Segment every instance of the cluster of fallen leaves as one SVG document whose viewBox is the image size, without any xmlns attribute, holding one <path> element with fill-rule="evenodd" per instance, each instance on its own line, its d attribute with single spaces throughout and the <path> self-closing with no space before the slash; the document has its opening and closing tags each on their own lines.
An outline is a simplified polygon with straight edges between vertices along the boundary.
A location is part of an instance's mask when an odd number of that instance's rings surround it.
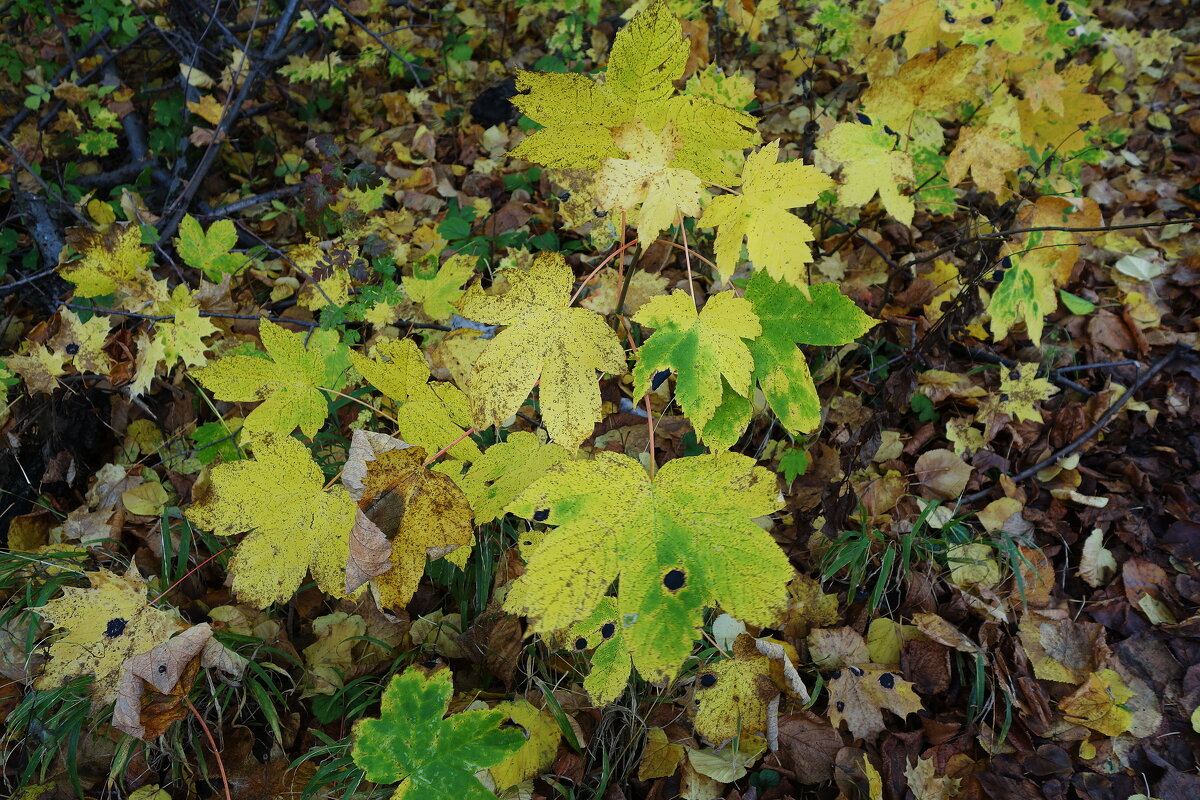
<svg viewBox="0 0 1200 800">
<path fill-rule="evenodd" d="M 220 158 L 163 260 L 138 229 L 169 217 L 145 183 L 79 198 L 62 278 L 110 313 L 63 307 L 47 318 L 43 287 L 8 294 L 4 379 L 24 386 L 5 411 L 8 552 L 15 557 L 0 634 L 0 718 L 82 675 L 95 721 L 84 748 L 51 760 L 20 796 L 70 796 L 81 772 L 97 793 L 108 779 L 141 796 L 391 793 L 401 797 L 889 798 L 1189 798 L 1199 793 L 1200 617 L 1196 361 L 1181 355 L 1131 399 L 1124 394 L 1170 347 L 1194 348 L 1200 238 L 1188 218 L 1200 211 L 1200 53 L 1183 10 L 1122 4 L 1092 9 L 1095 39 L 1070 63 L 1019 59 L 1055 46 L 1039 14 L 1066 37 L 1084 10 L 1065 4 L 942 2 L 782 3 L 669 4 L 686 35 L 635 51 L 609 45 L 624 20 L 538 2 L 450 6 L 437 14 L 365 1 L 305 10 L 264 111 L 241 121 L 237 140 L 263 136 L 271 148 L 228 147 L 224 120 L 254 58 L 234 49 L 183 67 L 190 146 Z M 41 193 L 23 162 L 46 168 L 103 147 L 80 126 L 114 131 L 86 86 L 51 86 L 72 113 L 16 128 L 7 157 L 18 192 Z M 41 729 L 31 725 L 6 737 L 5 779 L 17 786 Z M 1003 85 L 964 122 L 956 112 L 979 96 L 978 49 Z M 53 25 L 15 51 L 74 60 Z M 612 63 L 604 82 L 536 67 L 562 55 L 581 67 Z M 1064 143 L 1093 127 L 1117 133 L 1093 159 Z M 622 236 L 604 221 L 629 218 L 641 249 L 601 264 Z M 281 185 L 296 192 L 227 216 L 219 208 Z M 638 363 L 628 376 L 625 345 L 602 318 L 625 316 Z M 787 311 L 803 301 L 845 326 L 807 325 Z M 383 254 L 399 269 L 391 281 L 355 277 Z M 715 226 L 708 272 L 685 250 Z M 122 86 L 108 101 L 113 115 L 135 113 L 134 92 Z M 829 311 L 848 297 L 884 324 L 848 317 Z M 253 27 L 256 7 L 232 8 L 222 25 Z M 263 674 L 292 687 L 279 700 L 262 696 Z M 1029 158 L 1062 146 L 1073 157 L 1048 166 Z M 123 67 L 153 69 L 150 53 L 134 49 Z M 731 288 L 744 249 L 757 271 Z M 82 164 L 90 177 L 114 166 L 118 154 Z M 742 189 L 701 202 L 703 191 L 738 180 Z M 466 287 L 482 254 L 492 281 Z M 1116 403 L 1120 408 L 1103 432 L 1083 436 Z M 861 541 L 861 571 L 838 559 Z M 333 309 L 352 309 L 332 327 L 313 322 Z M 840 208 L 862 209 L 859 226 L 834 217 Z M 836 190 L 837 205 L 797 212 Z M 701 462 L 701 445 L 734 452 Z"/>
</svg>

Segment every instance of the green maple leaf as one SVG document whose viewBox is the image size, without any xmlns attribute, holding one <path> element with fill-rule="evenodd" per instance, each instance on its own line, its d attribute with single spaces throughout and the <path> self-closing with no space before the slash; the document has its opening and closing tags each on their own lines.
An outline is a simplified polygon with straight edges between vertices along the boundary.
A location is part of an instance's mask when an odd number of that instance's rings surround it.
<svg viewBox="0 0 1200 800">
<path fill-rule="evenodd" d="M 726 291 L 711 297 L 698 315 L 693 300 L 678 289 L 670 295 L 651 298 L 632 319 L 639 324 L 656 329 L 641 347 L 634 373 L 634 401 L 638 402 L 648 390 L 652 376 L 661 370 L 672 369 L 677 372 L 676 397 L 701 438 L 714 449 L 725 449 L 734 445 L 750 419 L 748 414 L 732 417 L 716 412 L 728 400 L 734 408 L 733 397 L 749 398 L 753 360 L 745 342 L 759 336 L 762 330 L 749 302 Z"/>
<path fill-rule="evenodd" d="M 324 386 L 327 379 L 326 358 L 337 355 L 335 351 L 317 347 L 306 347 L 304 334 L 293 334 L 263 318 L 258 330 L 270 360 L 246 355 L 227 356 L 206 367 L 191 371 L 192 376 L 219 399 L 232 402 L 263 401 L 246 417 L 245 427 L 248 432 L 270 432 L 280 435 L 290 434 L 298 426 L 307 437 L 313 436 L 321 426 L 327 414 L 327 400 L 318 387 Z"/>
<path fill-rule="evenodd" d="M 227 219 L 218 220 L 211 225 L 206 233 L 199 223 L 188 213 L 179 224 L 179 235 L 176 239 L 177 254 L 189 266 L 202 271 L 209 280 L 219 282 L 225 274 L 235 273 L 248 262 L 244 256 L 229 251 L 237 244 L 238 235 L 234 223 Z"/>
<path fill-rule="evenodd" d="M 722 158 L 729 151 L 739 151 L 759 141 L 753 116 L 704 98 L 675 94 L 674 82 L 682 77 L 690 50 L 678 20 L 671 13 L 666 2 L 655 2 L 634 17 L 616 36 L 603 84 L 576 73 L 549 73 L 517 72 L 516 83 L 520 93 L 512 101 L 524 114 L 545 127 L 528 135 L 509 155 L 554 168 L 597 168 L 605 158 L 620 158 L 623 152 L 613 140 L 616 127 L 641 120 L 657 135 L 670 121 L 682 140 L 670 166 L 691 171 L 703 179 L 727 185 L 737 179 Z"/>
<path fill-rule="evenodd" d="M 786 585 L 793 571 L 785 554 L 753 520 L 778 508 L 775 476 L 746 456 L 733 453 L 676 458 L 665 465 L 651 481 L 640 463 L 625 455 L 599 451 L 593 460 L 559 464 L 508 507 L 508 512 L 556 526 L 533 552 L 525 573 L 512 584 L 504 609 L 531 617 L 531 631 L 542 633 L 562 629 L 589 618 L 603 601 L 612 582 L 620 579 L 616 602 L 621 633 L 638 672 L 650 681 L 669 680 L 690 654 L 706 608 L 717 606 L 745 622 L 766 626 L 775 624 L 787 601 Z"/>
<path fill-rule="evenodd" d="M 517 728 L 499 729 L 506 716 L 501 710 L 482 710 L 463 712 L 444 719 L 453 689 L 449 668 L 427 673 L 414 667 L 392 678 L 382 696 L 381 717 L 361 720 L 353 728 L 352 759 L 364 770 L 368 780 L 382 784 L 400 783 L 392 796 L 393 800 L 494 800 L 495 795 L 484 787 L 475 776 L 476 772 L 499 764 L 518 751 L 525 742 L 524 734 Z"/>
<path fill-rule="evenodd" d="M 805 356 L 798 348 L 798 344 L 839 346 L 854 340 L 878 323 L 862 311 L 833 284 L 820 284 L 810 287 L 808 299 L 797 286 L 774 280 L 764 272 L 754 273 L 746 289 L 745 300 L 750 303 L 762 326 L 762 335 L 748 343 L 754 366 L 753 375 L 772 409 L 786 429 L 793 433 L 814 431 L 820 425 L 820 402 Z M 734 395 L 726 400 L 735 407 L 724 410 L 732 416 L 750 415 L 750 399 Z"/>
</svg>

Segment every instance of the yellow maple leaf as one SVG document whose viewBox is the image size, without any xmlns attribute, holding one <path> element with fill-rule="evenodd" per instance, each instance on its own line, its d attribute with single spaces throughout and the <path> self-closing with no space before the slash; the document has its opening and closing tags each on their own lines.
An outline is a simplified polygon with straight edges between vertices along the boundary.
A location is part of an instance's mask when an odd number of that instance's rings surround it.
<svg viewBox="0 0 1200 800">
<path fill-rule="evenodd" d="M 344 573 L 349 554 L 349 535 L 355 519 L 355 505 L 344 487 L 336 485 L 326 492 L 324 476 L 304 444 L 286 435 L 262 434 L 251 441 L 255 458 L 214 466 L 209 490 L 188 509 L 185 516 L 196 526 L 225 536 L 246 532 L 230 565 L 234 591 L 243 601 L 258 608 L 289 600 L 303 581 L 306 572 L 311 572 L 321 590 L 337 598 L 346 595 Z"/>
<path fill-rule="evenodd" d="M 852 206 L 865 205 L 878 192 L 885 209 L 905 226 L 911 224 L 915 209 L 914 200 L 901 194 L 900 183 L 913 181 L 913 164 L 910 155 L 895 149 L 897 140 L 878 127 L 858 122 L 843 122 L 837 124 L 818 144 L 818 149 L 829 158 L 842 164 L 843 181 L 839 189 L 839 199 L 843 205 Z"/>
<path fill-rule="evenodd" d="M 96 314 L 85 323 L 71 309 L 62 308 L 59 313 L 62 325 L 58 333 L 47 342 L 49 347 L 63 354 L 75 367 L 79 373 L 89 372 L 106 375 L 111 367 L 111 362 L 103 348 L 108 336 L 111 320 L 106 314 Z"/>
<path fill-rule="evenodd" d="M 1112 669 L 1102 669 L 1089 675 L 1087 681 L 1072 694 L 1058 703 L 1068 722 L 1090 728 L 1110 737 L 1118 736 L 1130 730 L 1133 720 L 1133 713 L 1124 705 L 1134 696 L 1134 692 L 1127 687 L 1119 674 Z"/>
<path fill-rule="evenodd" d="M 155 375 L 156 368 L 165 359 L 165 344 L 157 337 L 152 339 L 146 333 L 139 333 L 137 339 L 137 353 L 135 361 L 134 377 L 130 385 L 130 392 L 131 398 L 135 398 L 145 393 L 150 387 Z"/>
<path fill-rule="evenodd" d="M 219 124 L 223 116 L 224 108 L 224 104 L 211 95 L 203 95 L 199 101 L 187 101 L 187 110 L 199 116 L 209 123 L 215 126 Z"/>
<path fill-rule="evenodd" d="M 326 398 L 319 389 L 325 379 L 324 355 L 318 350 L 306 348 L 303 334 L 294 334 L 263 318 L 259 326 L 260 337 L 270 359 L 239 355 L 225 357 L 205 367 L 192 371 L 192 376 L 219 399 L 234 402 L 263 401 L 246 418 L 245 427 L 248 433 L 271 432 L 282 436 L 289 434 L 298 426 L 306 436 L 312 437 L 321 426 L 327 414 Z"/>
<path fill-rule="evenodd" d="M 173 319 L 157 322 L 155 338 L 161 342 L 163 357 L 170 368 L 179 358 L 189 367 L 206 365 L 208 359 L 204 354 L 207 346 L 202 339 L 219 331 L 208 319 L 200 315 L 200 306 L 186 284 L 179 284 L 172 292 L 170 301 L 156 310 L 162 315 L 173 315 Z"/>
<path fill-rule="evenodd" d="M 480 449 L 470 438 L 462 438 L 464 429 L 470 425 L 471 414 L 469 401 L 463 392 L 448 382 L 430 382 L 430 369 L 420 348 L 410 339 L 384 341 L 376 346 L 374 360 L 351 350 L 350 357 L 354 366 L 368 382 L 397 404 L 396 418 L 401 436 L 405 441 L 425 448 L 432 453 L 458 441 L 448 452 L 450 456 L 468 461 L 479 457 Z"/>
<path fill-rule="evenodd" d="M 1072 64 L 1057 74 L 1062 87 L 1054 97 L 1044 93 L 1019 101 L 1018 110 L 1025 143 L 1040 151 L 1052 146 L 1070 153 L 1086 145 L 1086 131 L 1111 112 L 1102 97 L 1087 92 L 1087 86 L 1091 79 L 1091 64 Z"/>
<path fill-rule="evenodd" d="M 999 410 L 1016 420 L 1042 422 L 1042 415 L 1035 407 L 1036 403 L 1044 401 L 1060 391 L 1048 379 L 1036 377 L 1040 365 L 1036 363 L 1024 363 L 1003 370 L 999 394 Z"/>
<path fill-rule="evenodd" d="M 608 212 L 626 211 L 633 213 L 629 220 L 637 226 L 639 240 L 644 248 L 648 246 L 680 216 L 698 216 L 704 191 L 701 179 L 690 170 L 669 167 L 681 142 L 673 124 L 668 123 L 658 135 L 641 122 L 631 122 L 618 127 L 613 139 L 628 158 L 606 158 L 595 178 L 593 193 L 599 207 Z"/>
<path fill-rule="evenodd" d="M 6 356 L 5 361 L 8 369 L 20 376 L 31 393 L 37 392 L 52 393 L 58 386 L 57 378 L 65 374 L 65 367 L 68 357 L 66 352 L 53 351 L 41 344 L 32 344 L 25 355 Z"/>
<path fill-rule="evenodd" d="M 597 371 L 618 375 L 627 372 L 625 353 L 617 337 L 601 316 L 586 309 L 568 307 L 574 274 L 559 253 L 541 253 L 526 272 L 511 272 L 509 289 L 501 295 L 488 296 L 474 283 L 460 303 L 461 314 L 469 319 L 508 326 L 489 343 L 476 362 L 466 390 L 473 404 L 473 416 L 476 429 L 501 424 L 518 410 L 540 379 L 539 395 L 544 424 L 552 439 L 573 451 L 593 432 L 594 424 L 603 418 Z"/>
<path fill-rule="evenodd" d="M 359 507 L 370 521 L 391 541 L 391 569 L 371 579 L 378 591 L 380 607 L 386 610 L 402 610 L 412 597 L 424 572 L 426 558 L 439 558 L 471 542 L 473 534 L 471 509 L 463 492 L 448 475 L 425 468 L 426 453 L 423 448 L 406 446 L 393 438 L 394 448 L 366 454 L 365 473 Z"/>
<path fill-rule="evenodd" d="M 938 3 L 930 0 L 889 0 L 880 9 L 873 26 L 874 37 L 880 39 L 904 33 L 904 49 L 909 58 L 935 45 L 944 37 L 941 27 L 943 20 L 943 12 Z"/>
<path fill-rule="evenodd" d="M 146 652 L 186 627 L 177 613 L 159 610 L 149 603 L 146 584 L 132 562 L 124 575 L 105 570 L 86 573 L 90 588 L 64 587 L 62 595 L 33 610 L 47 622 L 64 631 L 51 640 L 49 650 L 50 659 L 43 673 L 34 683 L 34 688 L 42 690 L 52 689 L 77 676 L 95 674 L 91 690 L 94 707 L 116 700 L 122 665 L 126 659 Z"/>
<path fill-rule="evenodd" d="M 713 199 L 700 223 L 706 227 L 717 226 L 717 232 L 714 247 L 717 265 L 723 279 L 727 279 L 734 273 L 744 238 L 750 259 L 757 268 L 766 270 L 773 278 L 791 283 L 806 290 L 808 281 L 803 267 L 813 259 L 808 243 L 815 237 L 807 223 L 790 213 L 786 209 L 812 204 L 819 194 L 833 186 L 833 181 L 815 168 L 798 161 L 778 163 L 779 141 L 773 141 L 749 156 L 742 171 L 742 190 L 740 195 L 722 195 Z"/>
<path fill-rule="evenodd" d="M 590 285 L 590 293 L 580 301 L 580 305 L 601 314 L 611 314 L 616 313 L 623 282 L 617 270 L 611 267 L 605 267 Z M 629 280 L 629 284 L 626 290 L 622 313 L 629 315 L 635 313 L 653 297 L 663 294 L 668 283 L 667 278 L 660 273 L 651 273 L 639 268 Z"/>
<path fill-rule="evenodd" d="M 873 80 L 861 99 L 862 106 L 871 118 L 912 139 L 915 145 L 940 149 L 944 136 L 938 120 L 944 112 L 973 97 L 978 89 L 978 80 L 973 73 L 979 49 L 971 46 L 959 46 L 940 57 L 936 50 L 923 52 L 907 61 L 895 75 L 883 76 Z"/>
<path fill-rule="evenodd" d="M 952 800 L 960 791 L 961 778 L 941 777 L 936 776 L 934 757 L 924 758 L 918 757 L 913 765 L 906 762 L 904 774 L 909 786 L 917 800 Z"/>
<path fill-rule="evenodd" d="M 1005 186 L 1005 174 L 1028 164 L 1024 151 L 1005 140 L 1003 129 L 992 124 L 977 128 L 964 128 L 960 130 L 955 148 L 947 160 L 945 166 L 950 185 L 956 185 L 961 182 L 969 170 L 974 181 L 982 189 L 1000 195 Z"/>
<path fill-rule="evenodd" d="M 76 285 L 76 295 L 92 297 L 110 294 L 117 290 L 118 285 L 132 281 L 148 264 L 151 256 L 150 251 L 142 245 L 140 227 L 136 225 L 112 225 L 105 234 L 71 228 L 68 237 L 68 243 L 82 254 L 82 258 L 63 265 L 59 268 L 62 277 Z"/>
<path fill-rule="evenodd" d="M 781 694 L 771 677 L 772 661 L 757 650 L 751 637 L 743 634 L 735 641 L 733 657 L 707 666 L 697 677 L 697 692 L 698 711 L 693 723 L 696 732 L 715 745 L 740 736 L 761 734 L 767 730 L 768 703 Z"/>
<path fill-rule="evenodd" d="M 897 673 L 873 667 L 850 666 L 833 673 L 827 685 L 830 698 L 829 714 L 832 725 L 836 728 L 845 719 L 853 737 L 872 740 L 885 729 L 881 709 L 885 708 L 901 717 L 920 711 L 923 705 L 913 690 L 913 684 L 900 678 Z"/>
<path fill-rule="evenodd" d="M 518 110 L 545 127 L 528 135 L 509 155 L 554 168 L 598 168 L 603 159 L 622 156 L 612 130 L 626 123 L 642 120 L 657 134 L 671 121 L 683 142 L 674 166 L 691 170 L 704 180 L 726 184 L 733 178 L 721 157 L 725 151 L 742 149 L 757 142 L 756 121 L 749 115 L 703 98 L 675 94 L 674 82 L 682 77 L 690 49 L 678 20 L 671 13 L 667 3 L 661 0 L 648 6 L 616 35 L 603 84 L 576 73 L 536 73 L 518 70 L 515 84 L 522 93 L 512 99 Z"/>
<path fill-rule="evenodd" d="M 525 739 L 519 750 L 488 770 L 498 789 L 502 791 L 516 786 L 524 781 L 531 779 L 551 765 L 557 752 L 561 737 L 561 731 L 553 715 L 545 710 L 540 710 L 524 699 L 497 703 L 492 710 L 504 712 L 507 719 L 520 726 L 524 731 Z"/>
<path fill-rule="evenodd" d="M 419 303 L 427 315 L 436 322 L 448 319 L 455 311 L 454 305 L 464 292 L 461 287 L 475 272 L 477 256 L 456 254 L 450 257 L 436 272 L 432 277 L 424 277 L 414 272 L 414 276 L 403 278 L 403 289 L 410 298 Z"/>
</svg>

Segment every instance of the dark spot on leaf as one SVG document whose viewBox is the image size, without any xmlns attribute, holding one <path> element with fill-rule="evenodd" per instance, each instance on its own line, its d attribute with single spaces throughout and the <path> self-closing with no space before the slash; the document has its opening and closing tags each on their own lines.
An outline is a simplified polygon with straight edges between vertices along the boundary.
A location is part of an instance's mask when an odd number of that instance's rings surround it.
<svg viewBox="0 0 1200 800">
<path fill-rule="evenodd" d="M 989 15 L 984 17 L 980 20 L 983 25 L 989 25 L 993 23 L 994 17 Z"/>
<path fill-rule="evenodd" d="M 548 519 L 550 511 L 549 509 L 536 510 L 533 516 L 533 520 L 537 522 L 543 522 Z"/>
<path fill-rule="evenodd" d="M 610 622 L 604 624 L 601 629 L 601 635 L 606 640 L 612 637 L 615 632 L 615 624 Z"/>
<path fill-rule="evenodd" d="M 1015 381 L 1020 379 L 1020 373 L 1019 369 L 1015 368 L 1010 371 L 1009 375 L 1009 379 Z"/>
<path fill-rule="evenodd" d="M 587 639 L 583 637 L 580 637 L 575 640 L 574 646 L 576 650 L 583 650 L 587 648 L 588 644 Z"/>
<path fill-rule="evenodd" d="M 838 680 L 841 676 L 841 670 L 836 670 L 831 676 L 831 680 L 834 681 Z"/>
<path fill-rule="evenodd" d="M 857 121 L 863 124 L 867 125 L 871 125 L 871 120 L 869 116 L 860 112 L 856 113 L 856 117 Z"/>
<path fill-rule="evenodd" d="M 157 670 L 159 674 L 165 675 L 168 671 L 168 667 L 164 664 L 160 664 Z"/>
<path fill-rule="evenodd" d="M 1009 398 L 1009 394 L 1001 392 L 1003 393 L 1000 393 L 999 398 L 1001 402 L 1008 402 Z"/>
<path fill-rule="evenodd" d="M 855 666 L 850 666 L 849 669 L 851 673 L 857 677 L 860 677 L 864 674 L 863 670 Z"/>
<path fill-rule="evenodd" d="M 670 370 L 660 370 L 653 375 L 651 379 L 651 390 L 657 390 L 662 383 L 670 376 Z"/>
<path fill-rule="evenodd" d="M 893 689 L 895 686 L 895 678 L 893 674 L 885 672 L 879 676 L 879 682 L 882 687 L 886 689 Z"/>
<path fill-rule="evenodd" d="M 842 701 L 837 701 L 836 706 L 838 713 L 844 712 L 845 708 L 845 703 Z"/>
<path fill-rule="evenodd" d="M 956 18 L 951 15 L 949 11 L 946 11 L 944 15 L 945 17 L 945 21 L 949 24 L 956 24 Z"/>
<path fill-rule="evenodd" d="M 122 635 L 127 625 L 127 620 L 123 618 L 114 618 L 108 622 L 104 633 L 105 637 L 110 639 L 118 637 Z"/>
<path fill-rule="evenodd" d="M 65 350 L 69 355 L 74 356 L 79 352 L 80 348 L 77 343 L 72 342 L 66 346 Z"/>
<path fill-rule="evenodd" d="M 699 681 L 700 685 L 704 688 L 709 688 L 713 686 L 717 683 L 718 679 L 716 675 L 712 673 L 706 673 L 700 676 Z"/>
<path fill-rule="evenodd" d="M 686 580 L 686 572 L 676 569 L 668 572 L 663 578 L 663 583 L 666 588 L 671 591 L 677 591 L 685 586 Z"/>
</svg>

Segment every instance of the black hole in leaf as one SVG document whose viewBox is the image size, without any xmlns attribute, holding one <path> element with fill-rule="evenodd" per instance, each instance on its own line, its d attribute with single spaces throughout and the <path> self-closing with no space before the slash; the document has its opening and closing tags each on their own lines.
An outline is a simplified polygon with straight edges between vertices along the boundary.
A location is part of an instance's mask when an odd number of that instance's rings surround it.
<svg viewBox="0 0 1200 800">
<path fill-rule="evenodd" d="M 549 509 L 536 510 L 533 516 L 533 520 L 537 522 L 543 522 L 548 518 L 550 511 Z"/>
<path fill-rule="evenodd" d="M 72 356 L 76 355 L 80 349 L 79 344 L 71 342 L 73 343 L 68 344 L 65 349 L 66 353 Z"/>
<path fill-rule="evenodd" d="M 583 637 L 580 637 L 575 640 L 574 644 L 575 650 L 585 650 L 588 645 L 587 639 Z"/>
<path fill-rule="evenodd" d="M 893 689 L 895 685 L 895 677 L 890 673 L 884 673 L 879 676 L 879 682 L 882 687 L 886 689 Z"/>
<path fill-rule="evenodd" d="M 700 676 L 699 681 L 700 685 L 704 688 L 709 688 L 715 685 L 718 679 L 716 675 L 712 673 L 706 673 Z"/>
<path fill-rule="evenodd" d="M 108 622 L 104 633 L 105 637 L 110 639 L 118 637 L 122 635 L 127 625 L 127 620 L 123 618 L 114 618 Z"/>
<path fill-rule="evenodd" d="M 613 636 L 615 632 L 615 624 L 610 622 L 604 624 L 601 629 L 601 634 L 603 638 L 607 640 Z"/>
<path fill-rule="evenodd" d="M 864 674 L 863 670 L 859 668 L 854 666 L 849 667 L 851 673 L 855 676 L 860 677 Z"/>
<path fill-rule="evenodd" d="M 845 703 L 842 701 L 837 701 L 836 706 L 838 712 L 844 712 L 845 708 Z"/>
<path fill-rule="evenodd" d="M 668 572 L 663 578 L 663 583 L 666 588 L 671 591 L 676 591 L 684 587 L 686 580 L 686 575 L 684 571 L 676 569 Z"/>
</svg>

